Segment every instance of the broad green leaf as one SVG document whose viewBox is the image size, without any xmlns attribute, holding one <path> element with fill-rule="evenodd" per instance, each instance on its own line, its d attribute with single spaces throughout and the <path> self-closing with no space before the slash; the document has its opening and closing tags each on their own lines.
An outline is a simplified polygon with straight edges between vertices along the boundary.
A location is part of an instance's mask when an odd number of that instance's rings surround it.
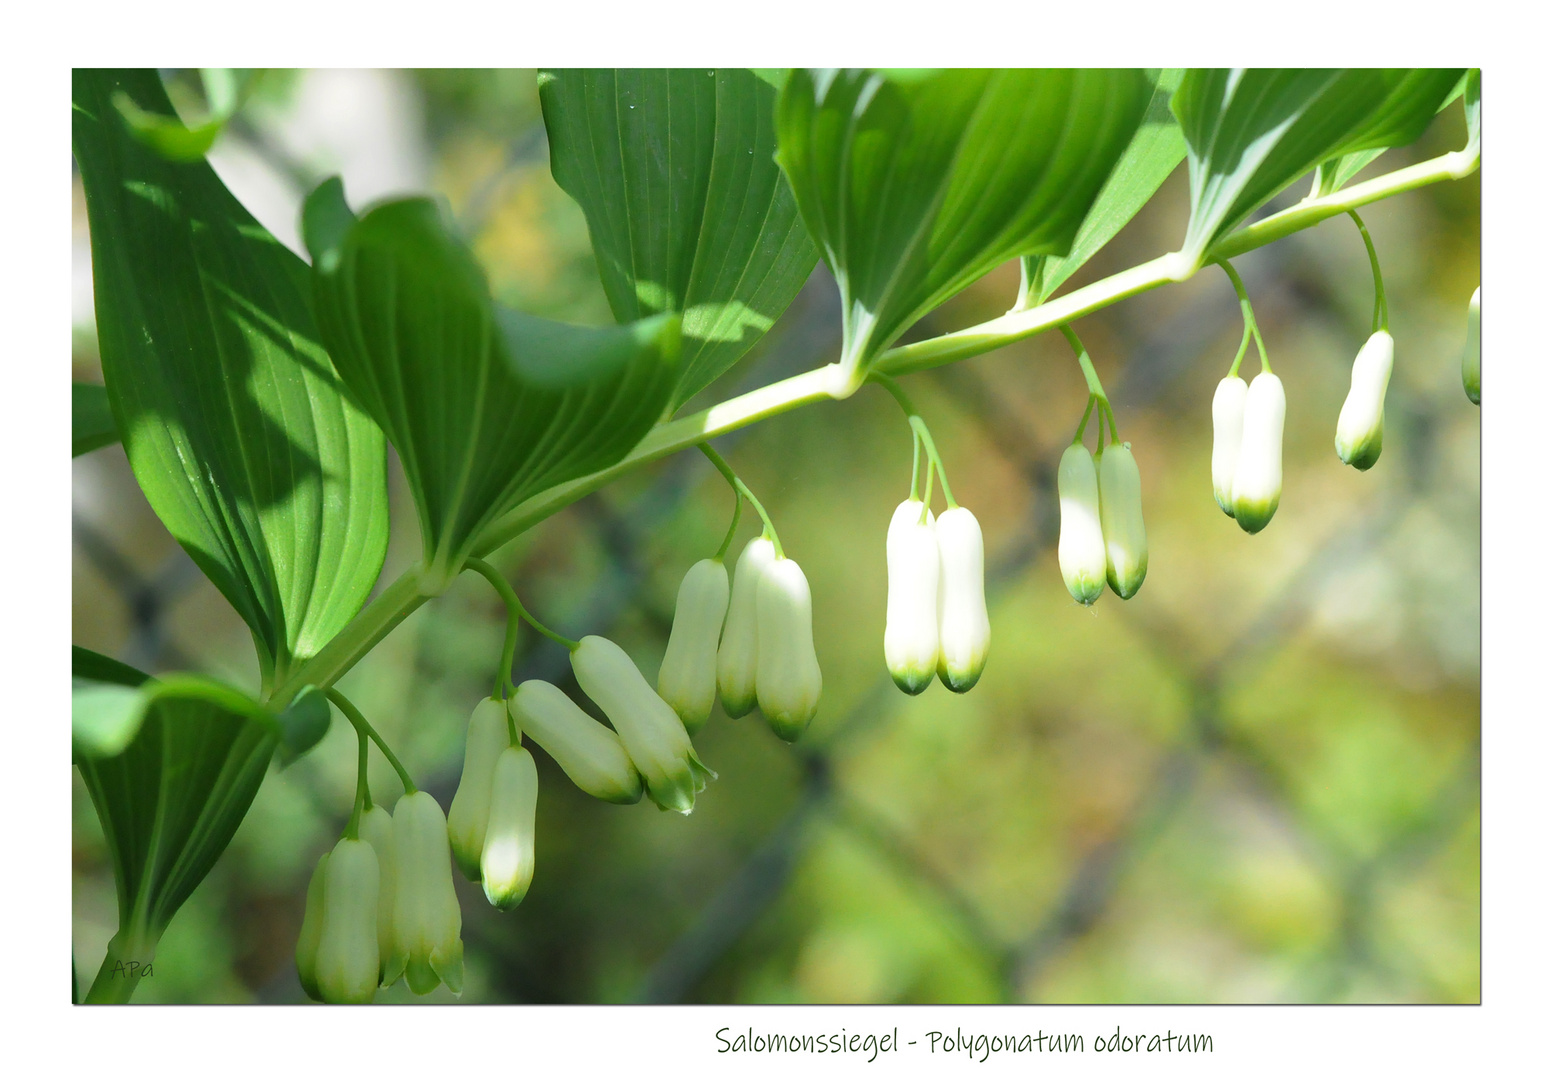
<svg viewBox="0 0 1549 1080">
<path fill-rule="evenodd" d="M 1023 259 L 1024 293 L 1017 305 L 1024 307 L 1043 302 L 1125 226 L 1149 200 L 1186 155 L 1181 131 L 1170 109 L 1170 101 L 1183 76 L 1185 69 L 1168 69 L 1160 72 L 1142 121 L 1082 223 L 1068 254 L 1061 256 L 1038 256 Z"/>
<path fill-rule="evenodd" d="M 103 968 L 116 959 L 149 963 L 162 931 L 225 849 L 252 802 L 279 738 L 275 721 L 259 703 L 225 686 L 189 675 L 156 681 L 128 668 L 115 687 L 139 697 L 141 714 L 132 739 L 116 755 L 87 752 L 77 739 L 75 759 L 103 827 L 117 886 L 119 926 Z M 90 654 L 84 667 L 77 649 L 76 681 L 89 672 L 103 673 L 103 658 Z M 142 681 L 137 690 L 121 684 L 136 676 Z"/>
<path fill-rule="evenodd" d="M 1191 216 L 1183 250 L 1198 262 L 1217 239 L 1245 222 L 1253 212 L 1288 185 L 1331 158 L 1400 145 L 1418 138 L 1459 78 L 1461 69 L 1190 69 L 1172 102 L 1188 146 L 1192 202 Z"/>
<path fill-rule="evenodd" d="M 154 109 L 142 108 L 127 91 L 115 92 L 111 100 L 135 137 L 169 161 L 188 163 L 203 158 L 227 123 L 235 115 L 252 80 L 252 72 L 221 68 L 200 69 L 208 105 L 208 115 L 189 126 L 174 113 L 171 117 Z"/>
<path fill-rule="evenodd" d="M 999 264 L 1020 255 L 1065 255 L 1104 183 L 1141 121 L 1151 88 L 1139 70 L 972 70 L 916 72 L 793 71 L 778 101 L 779 161 L 789 179 L 805 221 L 840 287 L 845 331 L 835 394 L 853 393 L 876 358 L 911 324 Z"/>
<path fill-rule="evenodd" d="M 118 431 L 114 423 L 106 387 L 87 383 L 72 383 L 72 458 L 119 441 Z"/>
<path fill-rule="evenodd" d="M 348 212 L 338 180 L 330 180 L 309 196 L 302 226 L 314 258 L 314 288 L 319 322 L 342 379 L 396 447 L 414 496 L 425 546 L 426 587 L 434 589 L 457 573 L 483 527 L 533 493 L 618 462 L 664 414 L 678 380 L 679 316 L 666 314 L 621 327 L 591 329 L 568 326 L 496 306 L 491 299 L 485 274 L 468 248 L 450 232 L 435 203 L 421 198 L 387 201 L 356 219 Z"/>
<path fill-rule="evenodd" d="M 1385 152 L 1386 146 L 1347 154 L 1330 159 L 1319 166 L 1315 178 L 1313 195 L 1318 196 L 1330 194 L 1340 189 Z M 1464 93 L 1471 77 L 1476 74 L 1476 70 L 1459 78 L 1449 93 L 1437 108 L 1438 114 Z"/>
<path fill-rule="evenodd" d="M 281 679 L 292 662 L 311 656 L 357 612 L 381 569 L 387 538 L 384 441 L 373 421 L 346 399 L 310 315 L 308 267 L 251 218 L 205 163 L 170 163 L 133 138 L 110 99 L 126 93 L 144 110 L 172 115 L 155 72 L 74 71 L 73 141 L 85 188 L 91 234 L 98 332 L 107 393 L 136 478 L 161 520 L 250 625 L 269 686 Z"/>
<path fill-rule="evenodd" d="M 555 180 L 584 210 L 604 287 L 616 319 L 628 322 L 666 311 L 682 312 L 682 375 L 671 405 L 675 408 L 707 386 L 744 355 L 792 302 L 817 261 L 817 252 L 800 219 L 790 187 L 774 161 L 776 86 L 746 69 L 565 70 L 540 72 L 539 85 Z"/>
</svg>

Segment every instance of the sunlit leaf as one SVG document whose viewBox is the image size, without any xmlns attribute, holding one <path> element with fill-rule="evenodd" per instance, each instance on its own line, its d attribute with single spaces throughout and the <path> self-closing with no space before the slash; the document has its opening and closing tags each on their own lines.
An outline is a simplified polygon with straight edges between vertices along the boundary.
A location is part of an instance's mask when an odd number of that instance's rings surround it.
<svg viewBox="0 0 1549 1080">
<path fill-rule="evenodd" d="M 1212 243 L 1246 221 L 1252 213 L 1288 185 L 1332 158 L 1406 144 L 1419 137 L 1462 74 L 1461 69 L 1190 69 L 1174 98 L 1172 108 L 1179 119 L 1188 147 L 1192 208 L 1183 250 L 1197 262 Z"/>
<path fill-rule="evenodd" d="M 1064 254 L 1142 118 L 1151 88 L 1139 70 L 971 70 L 921 72 L 793 71 L 778 102 L 779 161 L 790 181 L 803 217 L 840 286 L 845 333 L 835 394 L 853 392 L 877 356 L 918 319 L 1002 262 L 1021 255 Z"/>
<path fill-rule="evenodd" d="M 621 327 L 593 329 L 564 325 L 499 307 L 492 302 L 484 273 L 465 244 L 452 235 L 435 204 L 423 198 L 384 202 L 355 220 L 335 179 L 308 197 L 303 228 L 314 257 L 314 287 L 319 321 L 342 379 L 396 447 L 414 496 L 425 546 L 428 588 L 456 573 L 484 527 L 504 511 L 547 487 L 608 466 L 620 460 L 663 415 L 678 381 L 679 316 L 661 315 Z"/>
<path fill-rule="evenodd" d="M 346 400 L 313 325 L 307 266 L 251 218 L 205 163 L 169 163 L 132 136 L 110 99 L 127 94 L 143 109 L 170 117 L 171 108 L 155 72 L 75 70 L 72 138 L 85 189 L 91 234 L 97 323 L 107 393 L 136 478 L 158 516 L 251 627 L 266 677 L 278 681 L 293 661 L 312 655 L 356 613 L 381 569 L 387 538 L 384 441 L 373 421 Z"/>
<path fill-rule="evenodd" d="M 554 178 L 585 211 L 602 281 L 615 317 L 624 323 L 669 310 L 683 313 L 682 372 L 673 407 L 696 394 L 740 359 L 786 309 L 814 267 L 818 254 L 800 219 L 792 192 L 774 161 L 776 85 L 745 69 L 563 70 L 540 72 L 539 83 Z"/>
<path fill-rule="evenodd" d="M 206 115 L 194 122 L 187 124 L 175 114 L 169 116 L 153 108 L 144 108 L 126 91 L 117 91 L 112 96 L 112 102 L 136 138 L 169 161 L 188 163 L 202 159 L 239 107 L 253 77 L 252 71 L 223 68 L 205 68 L 201 72 L 208 108 Z"/>
<path fill-rule="evenodd" d="M 119 441 L 118 431 L 114 423 L 111 408 L 105 387 L 86 383 L 72 383 L 72 458 Z"/>
</svg>

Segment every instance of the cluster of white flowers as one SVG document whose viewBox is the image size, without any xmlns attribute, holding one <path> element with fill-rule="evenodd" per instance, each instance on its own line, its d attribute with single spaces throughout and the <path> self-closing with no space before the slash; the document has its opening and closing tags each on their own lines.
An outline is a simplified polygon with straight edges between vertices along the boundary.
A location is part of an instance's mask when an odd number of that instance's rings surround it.
<svg viewBox="0 0 1549 1080">
<path fill-rule="evenodd" d="M 963 506 L 951 506 L 936 519 L 921 499 L 910 498 L 896 507 L 887 534 L 888 595 L 884 647 L 886 666 L 896 685 L 908 694 L 920 694 L 937 676 L 952 692 L 965 693 L 977 683 L 984 668 L 991 637 L 983 584 L 983 537 L 977 518 Z"/>
<path fill-rule="evenodd" d="M 1145 579 L 1148 566 L 1148 547 L 1142 508 L 1139 468 L 1128 443 L 1115 442 L 1099 449 L 1096 457 L 1078 440 L 1063 453 L 1057 475 L 1060 509 L 1059 562 L 1063 579 L 1072 597 L 1083 605 L 1092 605 L 1101 595 L 1105 583 L 1124 600 L 1134 596 Z"/>
<path fill-rule="evenodd" d="M 463 969 L 460 910 L 452 882 L 446 818 L 434 798 L 421 790 L 402 796 L 392 814 L 378 804 L 360 816 L 358 837 L 344 837 L 319 860 L 308 888 L 304 918 L 296 949 L 296 964 L 303 987 L 311 998 L 332 1003 L 370 1003 L 379 987 L 390 987 L 403 977 L 415 993 L 426 994 L 443 982 L 453 993 L 461 992 Z"/>
</svg>

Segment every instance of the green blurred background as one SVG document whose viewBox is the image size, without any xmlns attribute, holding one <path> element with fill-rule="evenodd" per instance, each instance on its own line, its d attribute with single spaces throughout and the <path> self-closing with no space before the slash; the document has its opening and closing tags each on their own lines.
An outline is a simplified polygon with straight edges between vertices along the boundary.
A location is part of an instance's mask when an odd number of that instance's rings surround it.
<svg viewBox="0 0 1549 1080">
<path fill-rule="evenodd" d="M 501 915 L 460 878 L 469 975 L 462 1002 L 1100 1002 L 1479 1001 L 1480 419 L 1457 374 L 1466 302 L 1479 280 L 1479 176 L 1372 205 L 1364 214 L 1382 256 L 1397 347 L 1382 460 L 1365 475 L 1340 464 L 1331 442 L 1352 359 L 1369 331 L 1372 287 L 1363 246 L 1349 219 L 1336 219 L 1238 260 L 1288 396 L 1284 496 L 1271 527 L 1250 538 L 1214 506 L 1210 476 L 1210 399 L 1242 332 L 1234 293 L 1219 271 L 1127 301 L 1079 323 L 1141 468 L 1152 562 L 1139 596 L 1078 608 L 1059 579 L 1054 469 L 1084 407 L 1084 385 L 1066 343 L 1053 333 L 905 381 L 940 443 L 955 493 L 985 528 L 993 644 L 982 682 L 961 698 L 936 685 L 916 700 L 894 689 L 882 665 L 886 522 L 908 490 L 910 433 L 895 405 L 878 389 L 769 420 L 718 444 L 764 501 L 811 583 L 825 696 L 809 734 L 793 749 L 759 719 L 714 715 L 696 745 L 719 775 L 689 817 L 599 803 L 578 792 L 540 750 L 537 875 L 522 907 Z M 296 206 L 311 183 L 341 171 L 353 203 L 426 189 L 445 195 L 505 303 L 581 323 L 609 320 L 580 211 L 552 182 L 532 71 L 272 71 L 210 160 L 264 224 L 297 249 Z M 172 924 L 137 1001 L 301 1002 L 292 954 L 311 866 L 338 836 L 353 799 L 354 737 L 339 721 L 317 750 L 287 771 L 272 771 L 228 852 Z M 613 636 L 654 679 L 683 572 L 717 548 L 732 505 L 726 486 L 698 454 L 650 466 L 538 526 L 495 557 L 537 613 L 563 633 Z M 116 445 L 74 461 L 73 641 L 157 672 L 187 667 L 257 687 L 248 632 L 155 519 Z M 498 664 L 505 611 L 484 581 L 470 575 L 413 615 L 340 683 L 445 806 L 456 786 L 466 720 Z M 837 291 L 821 265 L 782 321 L 701 405 L 836 358 L 839 338 Z M 95 971 L 116 922 L 111 872 L 96 817 L 78 776 L 74 780 L 74 954 L 78 972 Z M 1181 167 L 1142 214 L 1079 275 L 1075 286 L 1178 246 L 1188 212 Z M 75 176 L 73 376 L 99 382 L 83 192 Z M 912 330 L 907 341 L 995 316 L 1016 297 L 1017 269 L 1004 266 Z M 419 553 L 413 509 L 394 462 L 388 581 Z M 1418 144 L 1379 158 L 1374 173 L 1462 145 L 1465 128 L 1455 103 Z M 516 674 L 574 689 L 563 650 L 524 635 Z M 371 785 L 390 800 L 400 789 L 378 758 Z M 415 1000 L 402 985 L 377 1000 Z"/>
</svg>

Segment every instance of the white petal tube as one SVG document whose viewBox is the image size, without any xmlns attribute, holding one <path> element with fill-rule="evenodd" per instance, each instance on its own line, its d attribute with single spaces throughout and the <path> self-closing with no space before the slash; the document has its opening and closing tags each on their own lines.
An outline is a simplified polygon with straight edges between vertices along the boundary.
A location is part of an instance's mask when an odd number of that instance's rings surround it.
<svg viewBox="0 0 1549 1080">
<path fill-rule="evenodd" d="M 1481 399 L 1481 289 L 1477 287 L 1469 303 L 1467 327 L 1462 363 L 1462 377 L 1465 391 L 1470 400 L 1477 405 Z"/>
<path fill-rule="evenodd" d="M 642 779 L 617 733 L 590 717 L 555 685 L 539 680 L 528 680 L 519 686 L 510 703 L 512 714 L 522 732 L 544 749 L 578 787 L 597 798 L 619 804 L 632 804 L 639 801 L 644 791 Z"/>
<path fill-rule="evenodd" d="M 756 703 L 756 679 L 758 650 L 756 605 L 759 578 L 764 568 L 775 560 L 775 551 L 771 541 L 761 536 L 749 542 L 738 559 L 731 587 L 731 596 L 717 659 L 718 686 L 723 710 L 734 719 L 751 711 Z"/>
<path fill-rule="evenodd" d="M 730 584 L 725 565 L 718 559 L 704 559 L 693 565 L 685 576 L 678 591 L 673 622 L 666 651 L 660 668 L 657 687 L 662 698 L 676 711 L 690 735 L 697 733 L 707 721 L 715 701 L 717 678 L 717 653 L 729 602 Z"/>
<path fill-rule="evenodd" d="M 330 854 L 325 877 L 323 922 L 317 948 L 316 983 L 323 1001 L 331 1003 L 370 1003 L 374 998 L 380 971 L 376 920 L 379 883 L 378 859 L 371 844 L 361 839 L 341 839 Z"/>
<path fill-rule="evenodd" d="M 1273 373 L 1261 372 L 1250 385 L 1244 412 L 1242 448 L 1233 485 L 1233 512 L 1238 524 L 1250 534 L 1259 532 L 1268 524 L 1278 507 L 1282 484 L 1282 441 L 1285 412 L 1285 396 L 1282 382 Z"/>
<path fill-rule="evenodd" d="M 629 756 L 644 779 L 648 795 L 661 808 L 691 813 L 696 795 L 715 774 L 700 764 L 688 735 L 676 713 L 645 680 L 625 651 L 612 641 L 594 635 L 582 638 L 570 659 L 579 687 L 598 705 L 613 724 Z"/>
<path fill-rule="evenodd" d="M 1106 575 L 1109 586 L 1124 600 L 1133 597 L 1145 579 L 1148 567 L 1148 541 L 1143 517 L 1141 483 L 1138 465 L 1128 444 L 1112 443 L 1100 451 L 1098 463 L 1101 521 L 1106 553 Z"/>
<path fill-rule="evenodd" d="M 448 830 L 452 852 L 459 868 L 470 881 L 479 881 L 478 868 L 489 810 L 489 802 L 494 765 L 500 753 L 510 745 L 505 703 L 486 698 L 474 708 L 469 723 L 462 774 L 447 817 Z"/>
<path fill-rule="evenodd" d="M 454 993 L 461 993 L 463 970 L 463 946 L 460 938 L 461 914 L 452 878 L 446 820 L 437 801 L 427 792 L 419 791 L 401 797 L 393 812 L 396 877 L 394 897 L 394 954 L 383 977 L 384 986 L 393 984 L 400 975 L 406 977 L 410 989 L 417 994 L 427 994 L 441 981 Z"/>
<path fill-rule="evenodd" d="M 936 521 L 936 535 L 941 559 L 940 586 L 938 596 L 938 620 L 941 649 L 938 671 L 944 686 L 957 693 L 965 693 L 975 685 L 982 674 L 990 641 L 990 629 L 984 591 L 983 568 L 984 560 L 982 531 L 974 515 L 959 505 L 945 511 Z"/>
<path fill-rule="evenodd" d="M 1058 487 L 1060 511 L 1058 558 L 1063 579 L 1072 597 L 1082 605 L 1091 605 L 1100 597 L 1105 584 L 1107 559 L 1101 526 L 1098 472 L 1091 454 L 1084 445 L 1077 443 L 1069 446 L 1062 456 L 1058 470 Z"/>
<path fill-rule="evenodd" d="M 296 947 L 295 958 L 298 975 L 304 991 L 311 1000 L 323 1001 L 316 979 L 316 961 L 324 914 L 326 869 L 330 854 L 325 852 L 319 860 L 310 879 L 306 895 L 304 916 Z"/>
<path fill-rule="evenodd" d="M 394 949 L 393 895 L 396 882 L 396 864 L 394 853 L 392 817 L 386 808 L 380 804 L 376 804 L 361 817 L 360 837 L 371 844 L 377 856 L 379 871 L 379 882 L 377 920 L 378 951 L 383 973 Z"/>
<path fill-rule="evenodd" d="M 888 587 L 884 650 L 886 665 L 896 685 L 910 695 L 922 693 L 935 677 L 940 653 L 937 601 L 940 561 L 933 516 L 920 499 L 908 499 L 899 505 L 892 516 L 886 540 Z"/>
<path fill-rule="evenodd" d="M 1232 503 L 1234 478 L 1241 449 L 1244 414 L 1249 385 L 1240 377 L 1228 376 L 1219 382 L 1212 404 L 1213 427 L 1212 472 L 1214 495 L 1219 507 L 1229 516 L 1235 515 Z"/>
<path fill-rule="evenodd" d="M 536 767 L 531 754 L 524 748 L 512 745 L 502 752 L 495 765 L 489 821 L 480 866 L 486 898 L 496 909 L 509 910 L 519 905 L 527 892 L 533 876 L 535 859 L 535 815 L 538 786 Z"/>
<path fill-rule="evenodd" d="M 813 643 L 810 588 L 804 574 L 794 560 L 780 557 L 762 570 L 757 598 L 758 650 L 756 689 L 759 708 L 773 731 L 788 743 L 796 740 L 806 728 L 816 711 L 823 682 Z"/>
<path fill-rule="evenodd" d="M 1352 365 L 1350 390 L 1339 414 L 1336 430 L 1335 447 L 1342 461 L 1361 470 L 1369 469 L 1378 459 L 1382 448 L 1385 393 L 1391 376 L 1394 354 L 1394 341 L 1387 331 L 1376 331 L 1363 346 Z"/>
</svg>

